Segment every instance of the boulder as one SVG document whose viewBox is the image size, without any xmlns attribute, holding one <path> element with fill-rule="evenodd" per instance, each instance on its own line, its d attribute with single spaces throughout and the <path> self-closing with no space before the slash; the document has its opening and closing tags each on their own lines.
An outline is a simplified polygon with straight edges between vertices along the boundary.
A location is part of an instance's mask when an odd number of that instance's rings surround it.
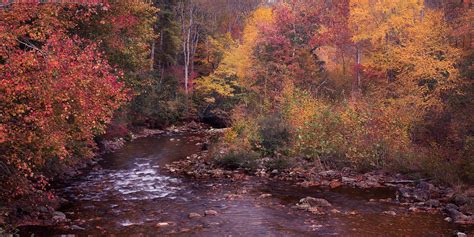
<svg viewBox="0 0 474 237">
<path fill-rule="evenodd" d="M 53 221 L 58 222 L 65 222 L 67 220 L 66 215 L 62 212 L 58 211 L 54 211 L 56 212 L 53 212 L 52 217 Z"/>
<path fill-rule="evenodd" d="M 466 215 L 455 209 L 446 208 L 444 211 L 452 219 L 454 223 L 463 224 L 474 224 L 474 216 L 470 215 L 471 216 Z"/>
<path fill-rule="evenodd" d="M 459 207 L 456 205 L 452 203 L 448 203 L 445 208 L 446 209 L 452 209 L 459 210 Z"/>
<path fill-rule="evenodd" d="M 326 200 L 321 198 L 307 197 L 302 199 L 298 202 L 301 204 L 307 204 L 311 207 L 330 207 L 332 206 L 330 202 Z"/>
<path fill-rule="evenodd" d="M 452 199 L 452 200 L 456 205 L 461 206 L 468 204 L 474 204 L 474 200 L 466 195 L 462 194 L 456 194 Z"/>
</svg>

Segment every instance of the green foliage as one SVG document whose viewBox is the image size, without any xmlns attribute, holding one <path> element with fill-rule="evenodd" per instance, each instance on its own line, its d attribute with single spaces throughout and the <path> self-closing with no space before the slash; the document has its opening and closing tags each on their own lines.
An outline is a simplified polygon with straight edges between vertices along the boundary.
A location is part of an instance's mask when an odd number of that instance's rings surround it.
<svg viewBox="0 0 474 237">
<path fill-rule="evenodd" d="M 269 159 L 269 160 L 264 163 L 265 168 L 269 171 L 277 170 L 281 172 L 282 171 L 286 170 L 291 167 L 292 167 L 292 159 L 291 161 L 288 157 L 278 156 L 279 157 L 274 157 Z"/>
<path fill-rule="evenodd" d="M 171 66 L 176 64 L 177 60 L 177 55 L 180 49 L 180 30 L 174 12 L 176 5 L 176 0 L 159 0 L 156 4 L 159 9 L 158 17 L 158 21 L 155 27 L 156 31 L 159 35 L 159 38 L 156 43 L 156 52 L 155 61 L 158 65 L 161 71 Z"/>
<path fill-rule="evenodd" d="M 258 153 L 250 151 L 231 151 L 223 156 L 219 156 L 214 159 L 214 163 L 219 167 L 230 170 L 243 169 L 249 172 L 255 171 L 257 167 L 257 160 L 259 157 Z"/>
<path fill-rule="evenodd" d="M 143 125 L 154 128 L 161 128 L 180 121 L 185 116 L 186 106 L 185 96 L 179 92 L 178 88 L 179 86 L 176 79 L 171 76 L 166 76 L 161 80 L 156 79 L 160 75 L 152 75 L 154 74 L 148 76 L 154 78 L 150 81 L 155 82 L 143 88 L 143 92 L 135 97 L 130 105 L 130 113 L 129 115 L 130 119 L 134 125 Z"/>
<path fill-rule="evenodd" d="M 156 16 L 158 9 L 143 1 L 125 0 L 110 0 L 110 8 L 105 7 L 89 8 L 83 10 L 91 16 L 85 20 L 79 19 L 76 23 L 77 27 L 72 31 L 81 37 L 89 39 L 95 42 L 99 42 L 102 49 L 111 65 L 122 70 L 124 74 L 123 81 L 136 92 L 140 93 L 142 89 L 149 81 L 144 80 L 140 75 L 143 71 L 149 69 L 150 64 L 149 60 L 151 43 L 157 36 L 153 28 L 157 20 Z"/>
<path fill-rule="evenodd" d="M 258 125 L 258 129 L 259 139 L 257 142 L 257 148 L 265 155 L 274 155 L 279 152 L 285 152 L 286 147 L 290 140 L 290 134 L 287 125 L 280 114 L 276 113 L 267 115 L 260 120 Z"/>
<path fill-rule="evenodd" d="M 468 136 L 465 141 L 464 151 L 463 153 L 463 157 L 459 164 L 459 165 L 461 172 L 461 176 L 467 183 L 474 184 L 474 137 L 472 136 Z"/>
</svg>

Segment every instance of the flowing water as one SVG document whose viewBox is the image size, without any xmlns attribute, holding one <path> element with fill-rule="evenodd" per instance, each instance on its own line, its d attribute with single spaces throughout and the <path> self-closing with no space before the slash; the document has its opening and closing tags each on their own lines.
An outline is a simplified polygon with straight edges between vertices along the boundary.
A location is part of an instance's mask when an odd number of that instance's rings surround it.
<svg viewBox="0 0 474 237">
<path fill-rule="evenodd" d="M 70 203 L 61 209 L 71 220 L 71 224 L 76 225 L 75 230 L 68 230 L 62 227 L 26 227 L 21 230 L 21 235 L 50 236 L 60 235 L 77 236 L 158 236 L 162 235 L 177 236 L 377 236 L 452 236 L 460 227 L 445 222 L 440 214 L 408 213 L 406 208 L 391 204 L 368 201 L 372 199 L 394 198 L 394 192 L 388 189 L 364 190 L 341 188 L 333 190 L 314 188 L 303 188 L 287 183 L 253 178 L 237 181 L 199 181 L 167 174 L 163 169 L 165 164 L 184 158 L 199 151 L 199 134 L 186 134 L 184 135 L 165 135 L 138 139 L 126 145 L 122 150 L 105 156 L 101 164 L 102 169 L 91 170 L 84 175 L 66 183 L 58 190 Z M 308 196 L 328 199 L 337 211 L 322 215 L 317 215 L 292 208 L 298 200 Z M 205 210 L 215 210 L 219 214 L 204 216 Z M 202 217 L 188 218 L 190 212 L 200 213 Z M 262 193 L 272 194 L 270 198 L 259 198 Z M 397 212 L 395 216 L 382 213 L 390 210 Z"/>
</svg>

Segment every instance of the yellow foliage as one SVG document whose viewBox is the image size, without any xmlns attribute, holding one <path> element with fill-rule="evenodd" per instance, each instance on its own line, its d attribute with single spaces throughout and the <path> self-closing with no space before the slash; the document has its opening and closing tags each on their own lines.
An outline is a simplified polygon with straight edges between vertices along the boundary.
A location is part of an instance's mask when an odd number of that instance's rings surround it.
<svg viewBox="0 0 474 237">
<path fill-rule="evenodd" d="M 242 43 L 235 51 L 233 55 L 229 57 L 229 63 L 234 65 L 236 69 L 236 72 L 239 78 L 247 78 L 251 76 L 250 72 L 253 65 L 252 53 L 254 48 L 255 48 L 257 39 L 260 33 L 260 27 L 267 24 L 271 24 L 273 21 L 273 16 L 271 8 L 265 7 L 261 7 L 257 9 L 247 21 L 246 25 L 243 32 L 243 38 Z"/>
<path fill-rule="evenodd" d="M 391 37 L 392 34 L 398 34 L 403 31 L 406 27 L 414 24 L 419 21 L 422 16 L 424 6 L 423 1 L 417 0 L 350 0 L 350 7 L 351 11 L 350 16 L 350 24 L 354 34 L 353 39 L 354 42 L 359 42 L 367 40 L 376 45 L 382 43 L 387 37 Z"/>
<path fill-rule="evenodd" d="M 259 28 L 262 24 L 266 24 L 272 22 L 272 10 L 267 7 L 260 7 L 250 16 L 244 29 L 242 43 L 227 50 L 221 49 L 224 53 L 222 61 L 214 73 L 206 77 L 200 78 L 196 80 L 196 88 L 200 91 L 207 93 L 215 92 L 216 93 L 223 96 L 233 96 L 234 88 L 237 86 L 247 86 L 246 78 L 252 78 L 252 73 L 251 75 L 253 64 L 252 53 L 257 37 L 260 32 Z M 220 47 L 218 43 L 215 43 L 216 47 Z"/>
</svg>

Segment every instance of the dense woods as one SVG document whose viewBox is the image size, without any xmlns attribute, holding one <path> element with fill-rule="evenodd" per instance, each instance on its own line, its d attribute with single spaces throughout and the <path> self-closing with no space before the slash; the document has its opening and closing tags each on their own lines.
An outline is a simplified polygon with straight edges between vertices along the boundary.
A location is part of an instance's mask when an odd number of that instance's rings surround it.
<svg viewBox="0 0 474 237">
<path fill-rule="evenodd" d="M 472 30 L 468 22 L 472 14 L 471 5 L 465 2 L 373 1 L 290 1 L 278 3 L 270 8 L 260 7 L 248 20 L 240 45 L 229 51 L 215 72 L 201 80 L 201 91 L 211 91 L 220 98 L 240 97 L 233 111 L 233 127 L 226 135 L 231 152 L 244 156 L 250 151 L 256 151 L 261 156 L 270 156 L 291 166 L 294 157 L 303 157 L 312 161 L 321 169 L 350 166 L 362 169 L 379 169 L 400 170 L 434 177 L 449 183 L 472 182 L 472 58 Z"/>
<path fill-rule="evenodd" d="M 363 171 L 380 169 L 431 178 L 452 185 L 468 185 L 474 182 L 474 121 L 473 14 L 471 1 L 461 0 L 344 0 L 338 1 L 316 0 L 290 0 L 270 1 L 248 0 L 160 0 L 150 1 L 110 0 L 106 3 L 93 5 L 41 3 L 4 5 L 0 11 L 0 207 L 12 207 L 16 214 L 30 213 L 41 203 L 56 198 L 49 190 L 50 181 L 70 170 L 82 166 L 97 153 L 97 141 L 129 136 L 130 132 L 140 127 L 161 128 L 174 124 L 195 121 L 205 122 L 215 127 L 230 127 L 219 142 L 228 153 L 216 153 L 215 163 L 223 167 L 248 168 L 254 159 L 270 158 L 269 169 L 284 169 L 299 165 L 301 160 L 320 170 L 348 167 Z"/>
</svg>

